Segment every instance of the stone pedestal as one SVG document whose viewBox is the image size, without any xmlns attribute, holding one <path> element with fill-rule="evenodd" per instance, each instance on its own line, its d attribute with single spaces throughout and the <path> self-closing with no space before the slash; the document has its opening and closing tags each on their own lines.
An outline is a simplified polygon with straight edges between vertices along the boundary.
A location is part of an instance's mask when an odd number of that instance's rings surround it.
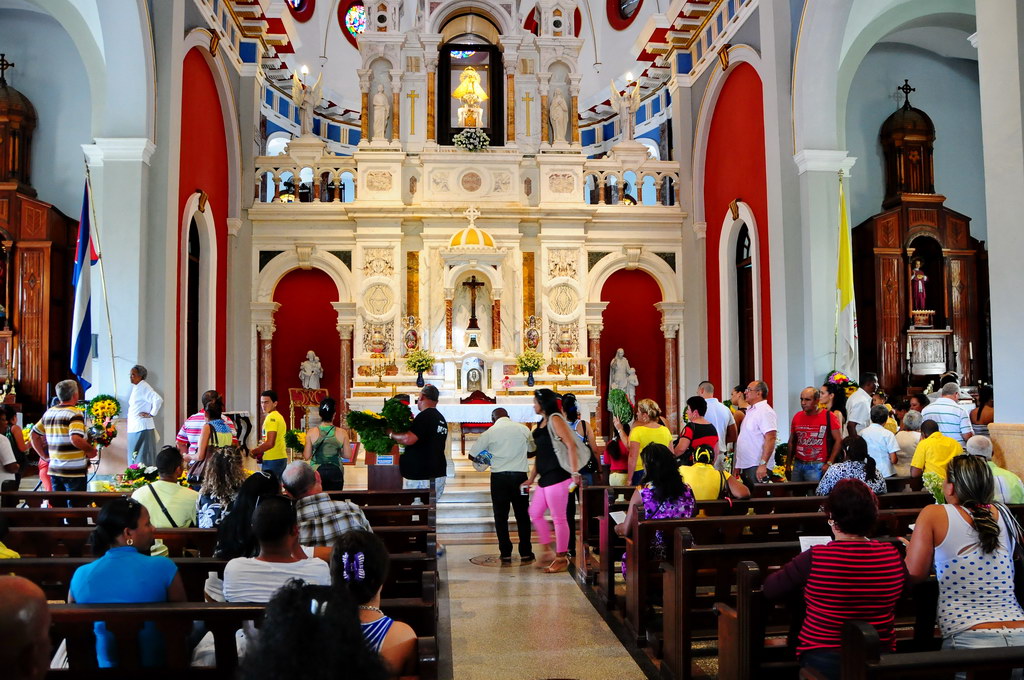
<svg viewBox="0 0 1024 680">
<path fill-rule="evenodd" d="M 990 436 L 994 447 L 993 460 L 997 465 L 1013 472 L 1019 476 L 1024 476 L 1024 424 L 1008 423 L 993 423 L 989 425 Z"/>
</svg>

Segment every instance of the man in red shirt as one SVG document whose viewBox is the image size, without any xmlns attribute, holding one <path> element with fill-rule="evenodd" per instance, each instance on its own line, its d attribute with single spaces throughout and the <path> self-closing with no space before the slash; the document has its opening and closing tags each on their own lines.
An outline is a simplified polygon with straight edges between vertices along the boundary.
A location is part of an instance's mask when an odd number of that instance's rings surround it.
<svg viewBox="0 0 1024 680">
<path fill-rule="evenodd" d="M 806 387 L 800 394 L 801 410 L 794 415 L 791 424 L 787 461 L 787 467 L 790 481 L 807 481 L 818 482 L 829 465 L 835 462 L 840 450 L 842 438 L 839 421 L 834 412 L 819 408 L 818 400 L 820 396 L 819 390 L 813 387 Z"/>
</svg>

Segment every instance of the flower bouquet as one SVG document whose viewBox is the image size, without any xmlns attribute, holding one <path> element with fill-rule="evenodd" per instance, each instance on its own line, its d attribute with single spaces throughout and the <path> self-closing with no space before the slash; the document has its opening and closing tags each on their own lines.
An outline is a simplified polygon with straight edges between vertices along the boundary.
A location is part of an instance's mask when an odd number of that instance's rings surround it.
<svg viewBox="0 0 1024 680">
<path fill-rule="evenodd" d="M 935 472 L 925 472 L 922 477 L 923 488 L 932 494 L 937 504 L 946 504 L 945 496 L 943 491 L 943 487 L 946 480 Z"/>
<path fill-rule="evenodd" d="M 388 453 L 394 444 L 386 430 L 401 432 L 407 432 L 412 422 L 411 409 L 397 398 L 391 398 L 385 404 L 381 414 L 370 410 L 358 411 L 351 411 L 346 417 L 346 423 L 348 427 L 356 431 L 366 451 L 370 453 L 381 454 Z"/>
<path fill-rule="evenodd" d="M 522 373 L 531 373 L 540 370 L 544 364 L 544 356 L 539 352 L 531 348 L 527 348 L 520 354 L 516 358 L 516 366 L 518 371 Z"/>
<path fill-rule="evenodd" d="M 106 394 L 102 394 L 95 397 L 87 403 L 86 413 L 93 421 L 100 422 L 115 418 L 121 413 L 121 406 L 119 402 L 115 397 Z"/>
<path fill-rule="evenodd" d="M 299 429 L 291 429 L 286 431 L 284 440 L 287 449 L 297 452 L 300 452 L 304 450 L 306 438 L 306 432 Z"/>
<path fill-rule="evenodd" d="M 508 394 L 514 385 L 514 380 L 508 375 L 504 375 L 501 380 L 500 384 L 503 390 Z"/>
<path fill-rule="evenodd" d="M 158 480 L 158 472 L 156 466 L 145 466 L 139 463 L 133 463 L 127 467 L 120 477 L 120 484 L 125 487 L 133 490 Z"/>
<path fill-rule="evenodd" d="M 847 397 L 851 396 L 858 388 L 859 384 L 846 374 L 838 370 L 834 370 L 826 377 L 826 383 L 842 387 L 845 389 Z"/>
<path fill-rule="evenodd" d="M 109 446 L 117 435 L 117 430 L 112 417 L 109 417 L 101 421 L 96 421 L 88 428 L 87 433 L 88 440 L 99 449 Z M 133 454 L 136 452 L 128 452 Z"/>
<path fill-rule="evenodd" d="M 406 366 L 409 371 L 419 373 L 428 372 L 433 368 L 435 361 L 434 357 L 425 349 L 420 348 L 412 351 L 406 356 Z"/>
<path fill-rule="evenodd" d="M 461 132 L 453 136 L 453 142 L 455 146 L 466 151 L 475 152 L 485 149 L 489 144 L 489 137 L 481 128 L 466 128 Z"/>
</svg>

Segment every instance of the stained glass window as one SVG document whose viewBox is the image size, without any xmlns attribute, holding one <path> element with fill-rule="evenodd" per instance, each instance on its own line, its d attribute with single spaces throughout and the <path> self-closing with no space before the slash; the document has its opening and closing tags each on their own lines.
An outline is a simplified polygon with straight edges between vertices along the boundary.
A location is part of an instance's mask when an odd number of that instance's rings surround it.
<svg viewBox="0 0 1024 680">
<path fill-rule="evenodd" d="M 293 9 L 297 11 L 303 9 L 305 4 L 306 4 L 306 0 L 287 0 L 288 5 Z"/>
<path fill-rule="evenodd" d="M 636 12 L 639 7 L 641 0 L 619 0 L 619 11 L 622 18 L 627 19 L 631 18 Z"/>
<path fill-rule="evenodd" d="M 367 22 L 366 15 L 366 11 L 364 5 L 352 5 L 345 14 L 345 25 L 350 34 L 354 36 L 361 34 L 365 31 Z"/>
<path fill-rule="evenodd" d="M 466 59 L 472 56 L 477 52 L 473 51 L 469 51 L 458 50 L 450 52 L 452 58 L 459 59 Z"/>
</svg>

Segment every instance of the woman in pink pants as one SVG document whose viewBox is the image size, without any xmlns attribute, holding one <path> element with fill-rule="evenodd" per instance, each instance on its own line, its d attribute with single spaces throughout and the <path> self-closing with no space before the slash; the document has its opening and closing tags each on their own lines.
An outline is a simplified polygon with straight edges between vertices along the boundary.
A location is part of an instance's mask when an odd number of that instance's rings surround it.
<svg viewBox="0 0 1024 680">
<path fill-rule="evenodd" d="M 537 480 L 530 506 L 529 514 L 535 526 L 543 551 L 538 566 L 546 564 L 545 573 L 565 572 L 568 567 L 568 553 L 569 529 L 566 517 L 567 502 L 571 485 L 579 485 L 578 465 L 574 438 L 562 412 L 559 395 L 549 389 L 537 389 L 534 394 L 534 411 L 542 416 L 542 420 L 532 434 L 537 449 L 535 463 L 525 487 L 530 487 Z M 569 469 L 565 469 L 555 452 L 554 437 L 566 448 Z M 551 547 L 551 530 L 544 515 L 545 509 L 549 511 L 554 524 L 555 550 Z"/>
</svg>

